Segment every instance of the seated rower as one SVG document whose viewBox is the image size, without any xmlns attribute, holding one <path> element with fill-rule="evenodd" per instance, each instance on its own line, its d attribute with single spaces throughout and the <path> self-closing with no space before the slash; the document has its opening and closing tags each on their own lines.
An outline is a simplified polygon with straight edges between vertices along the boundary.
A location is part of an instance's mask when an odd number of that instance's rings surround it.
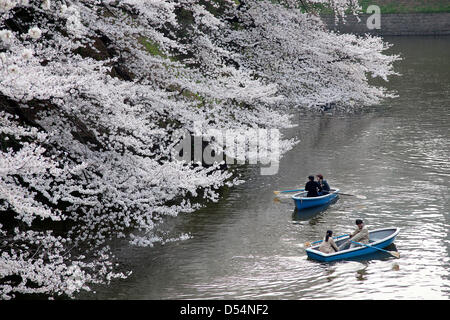
<svg viewBox="0 0 450 320">
<path fill-rule="evenodd" d="M 357 219 L 355 223 L 356 223 L 357 226 L 354 232 L 350 234 L 350 238 L 341 245 L 340 247 L 341 251 L 349 242 L 350 244 L 351 242 L 350 247 L 351 248 L 358 246 L 360 246 L 350 241 L 360 242 L 358 243 L 367 244 L 369 243 L 369 232 L 367 227 L 366 227 L 361 219 Z"/>
<path fill-rule="evenodd" d="M 309 176 L 308 179 L 310 180 L 306 183 L 305 187 L 305 191 L 307 191 L 307 197 L 318 197 L 319 185 L 315 180 L 314 182 L 314 176 Z"/>
</svg>

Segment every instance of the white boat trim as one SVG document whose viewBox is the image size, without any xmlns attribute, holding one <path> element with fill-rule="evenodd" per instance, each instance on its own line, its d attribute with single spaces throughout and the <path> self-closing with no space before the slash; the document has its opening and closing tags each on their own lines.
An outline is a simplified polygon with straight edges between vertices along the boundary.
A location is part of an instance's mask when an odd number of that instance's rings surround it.
<svg viewBox="0 0 450 320">
<path fill-rule="evenodd" d="M 340 190 L 338 189 L 331 189 L 332 192 L 322 196 L 312 197 L 306 197 L 307 191 L 303 191 L 292 196 L 292 199 L 300 200 L 305 201 L 309 201 L 321 199 L 328 197 L 331 195 L 336 194 L 338 194 Z M 305 196 L 298 196 L 302 194 L 305 194 Z"/>
</svg>

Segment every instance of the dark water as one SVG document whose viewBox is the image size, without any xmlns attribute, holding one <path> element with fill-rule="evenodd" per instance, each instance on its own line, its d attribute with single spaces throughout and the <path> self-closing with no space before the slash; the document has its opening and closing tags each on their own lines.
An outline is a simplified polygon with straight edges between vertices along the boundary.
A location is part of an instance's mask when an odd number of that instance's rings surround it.
<svg viewBox="0 0 450 320">
<path fill-rule="evenodd" d="M 326 115 L 298 113 L 299 126 L 288 131 L 287 136 L 298 136 L 302 141 L 283 158 L 278 175 L 260 176 L 258 167 L 244 170 L 243 175 L 247 182 L 230 190 L 220 201 L 192 214 L 181 215 L 167 224 L 169 238 L 188 233 L 192 238 L 147 248 L 119 247 L 116 255 L 124 266 L 134 272 L 127 280 L 115 281 L 111 285 L 94 288 L 95 293 L 79 297 L 91 299 L 450 299 L 449 227 L 450 145 L 450 38 L 428 38 L 406 37 L 386 39 L 395 45 L 391 52 L 400 52 L 404 58 L 395 68 L 404 76 L 392 78 L 387 87 L 397 91 L 399 96 L 363 113 Z M 396 259 L 382 253 L 365 260 L 320 263 L 307 259 L 303 246 L 305 242 L 321 239 L 328 228 L 337 235 L 353 231 L 355 218 L 363 218 L 370 229 L 393 226 L 402 228 L 394 244 L 401 257 Z M 359 193 L 367 196 L 365 200 L 343 196 L 324 212 L 308 212 L 305 216 L 295 214 L 293 201 L 287 198 L 275 203 L 273 191 L 303 186 L 308 175 L 322 173 L 331 185 L 346 193 Z"/>
</svg>

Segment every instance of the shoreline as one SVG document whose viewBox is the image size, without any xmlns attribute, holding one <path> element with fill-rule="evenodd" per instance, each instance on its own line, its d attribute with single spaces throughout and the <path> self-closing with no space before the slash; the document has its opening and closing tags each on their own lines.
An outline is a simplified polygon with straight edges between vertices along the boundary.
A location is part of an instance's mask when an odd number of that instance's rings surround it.
<svg viewBox="0 0 450 320">
<path fill-rule="evenodd" d="M 360 22 L 354 15 L 347 15 L 344 24 L 340 18 L 336 25 L 334 15 L 320 15 L 321 19 L 329 29 L 340 33 L 367 34 L 382 36 L 433 36 L 450 35 L 450 12 L 444 12 L 440 13 L 380 13 L 380 29 L 369 29 L 367 22 L 372 14 L 359 14 Z"/>
</svg>

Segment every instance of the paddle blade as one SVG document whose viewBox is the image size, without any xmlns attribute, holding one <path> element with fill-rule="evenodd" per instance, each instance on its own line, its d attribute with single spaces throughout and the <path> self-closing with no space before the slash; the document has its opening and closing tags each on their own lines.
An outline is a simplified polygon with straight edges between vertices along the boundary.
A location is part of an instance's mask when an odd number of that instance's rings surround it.
<svg viewBox="0 0 450 320">
<path fill-rule="evenodd" d="M 278 195 L 280 192 L 281 191 L 274 191 L 274 194 Z"/>
<path fill-rule="evenodd" d="M 311 243 L 309 242 L 305 242 L 304 247 L 306 248 L 311 246 Z"/>
<path fill-rule="evenodd" d="M 367 197 L 362 195 L 356 195 L 356 198 L 361 199 L 365 199 L 363 200 L 367 199 Z"/>
</svg>

